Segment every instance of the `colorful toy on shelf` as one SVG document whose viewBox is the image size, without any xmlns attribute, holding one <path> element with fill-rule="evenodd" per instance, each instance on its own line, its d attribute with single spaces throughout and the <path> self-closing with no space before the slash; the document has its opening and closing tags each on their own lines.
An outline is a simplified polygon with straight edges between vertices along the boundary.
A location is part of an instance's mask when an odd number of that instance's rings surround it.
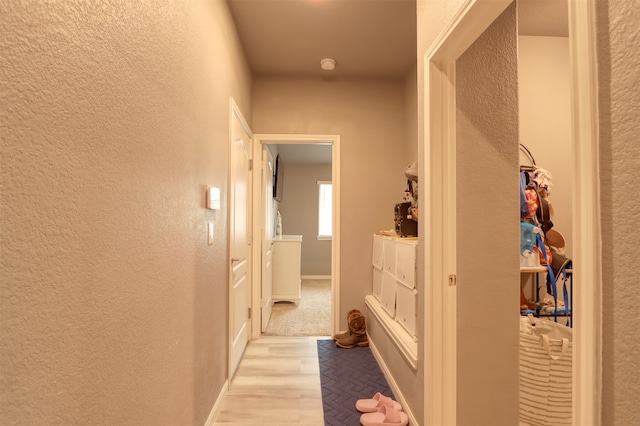
<svg viewBox="0 0 640 426">
<path fill-rule="evenodd" d="M 533 248 L 536 242 L 536 234 L 542 234 L 542 230 L 538 227 L 527 222 L 520 222 L 520 267 L 533 267 L 540 266 L 539 260 L 539 256 L 534 252 Z"/>
</svg>

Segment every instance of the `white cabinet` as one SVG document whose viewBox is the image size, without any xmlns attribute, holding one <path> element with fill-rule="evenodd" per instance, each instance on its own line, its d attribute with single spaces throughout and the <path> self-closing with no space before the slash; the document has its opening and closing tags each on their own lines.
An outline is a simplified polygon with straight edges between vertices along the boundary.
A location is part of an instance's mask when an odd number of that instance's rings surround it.
<svg viewBox="0 0 640 426">
<path fill-rule="evenodd" d="M 375 267 L 373 269 L 373 296 L 379 301 L 381 301 L 382 283 L 383 273 L 382 269 L 377 269 L 379 268 Z"/>
<path fill-rule="evenodd" d="M 416 246 L 415 241 L 401 241 L 396 241 L 396 273 L 395 275 L 398 281 L 411 289 L 415 288 L 416 254 Z"/>
<path fill-rule="evenodd" d="M 410 289 L 403 285 L 397 285 L 396 304 L 396 314 L 395 318 L 411 335 L 416 336 L 416 315 L 417 291 L 414 289 Z"/>
<path fill-rule="evenodd" d="M 396 288 L 397 284 L 394 276 L 386 271 L 383 271 L 381 297 L 380 301 L 385 311 L 393 318 L 395 317 L 396 301 Z"/>
<path fill-rule="evenodd" d="M 282 301 L 289 301 L 298 303 L 301 297 L 301 251 L 302 235 L 284 235 L 273 239 L 273 266 L 272 287 L 273 291 L 272 298 L 273 302 Z"/>
<path fill-rule="evenodd" d="M 384 238 L 383 243 L 383 260 L 384 270 L 394 276 L 396 272 L 396 240 L 389 238 Z"/>
<path fill-rule="evenodd" d="M 373 246 L 372 263 L 374 267 L 379 270 L 383 270 L 384 250 L 384 238 L 378 235 L 374 235 L 373 242 Z"/>
<path fill-rule="evenodd" d="M 373 271 L 373 295 L 379 302 L 384 312 L 415 339 L 416 333 L 417 300 L 416 279 L 416 257 L 417 239 L 387 237 L 374 234 L 372 259 Z"/>
</svg>

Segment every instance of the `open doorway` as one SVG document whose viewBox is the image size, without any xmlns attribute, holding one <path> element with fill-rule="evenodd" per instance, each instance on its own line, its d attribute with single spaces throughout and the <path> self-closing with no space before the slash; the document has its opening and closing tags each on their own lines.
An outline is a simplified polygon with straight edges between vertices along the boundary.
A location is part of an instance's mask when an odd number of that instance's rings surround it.
<svg viewBox="0 0 640 426">
<path fill-rule="evenodd" d="M 275 229 L 273 242 L 272 299 L 271 314 L 267 325 L 263 324 L 263 335 L 278 336 L 327 336 L 331 334 L 331 291 L 332 183 L 331 144 L 269 144 L 262 147 L 270 152 L 266 155 L 275 158 L 273 197 L 268 197 L 269 187 L 263 196 L 270 200 L 266 205 L 270 210 L 266 215 L 276 218 L 265 226 Z M 289 279 L 298 288 L 289 288 Z"/>
<path fill-rule="evenodd" d="M 425 197 L 438 226 L 428 229 L 429 240 L 424 262 L 432 267 L 427 276 L 427 285 L 434 284 L 431 298 L 426 300 L 426 324 L 432 331 L 425 340 L 425 352 L 439 347 L 426 361 L 426 369 L 434 373 L 431 381 L 425 379 L 425 395 L 432 394 L 432 398 L 426 400 L 426 411 L 434 413 L 429 423 L 463 423 L 470 418 L 482 417 L 476 405 L 486 402 L 482 409 L 491 409 L 493 401 L 500 401 L 500 412 L 505 420 L 505 400 L 514 401 L 513 395 L 493 393 L 484 401 L 475 394 L 466 401 L 461 399 L 458 386 L 461 382 L 466 388 L 475 389 L 459 373 L 480 375 L 468 361 L 461 370 L 461 352 L 475 361 L 479 358 L 477 347 L 462 348 L 460 331 L 462 324 L 456 323 L 462 285 L 459 265 L 456 261 L 456 232 L 464 236 L 464 230 L 456 219 L 456 212 L 462 216 L 474 211 L 461 209 L 457 198 L 456 183 L 469 183 L 456 178 L 461 163 L 456 146 L 460 141 L 457 125 L 461 122 L 458 112 L 460 92 L 466 91 L 459 83 L 460 69 L 458 60 L 513 3 L 507 0 L 503 2 L 477 2 L 466 9 L 443 31 L 442 36 L 425 54 L 425 108 L 427 112 L 425 139 L 425 167 L 430 181 Z M 573 405 L 572 420 L 574 424 L 593 424 L 597 418 L 599 388 L 597 381 L 600 355 L 595 336 L 599 335 L 600 310 L 594 298 L 599 292 L 599 226 L 596 215 L 598 210 L 598 164 L 597 133 L 589 123 L 597 122 L 595 83 L 593 68 L 593 11 L 587 3 L 576 2 L 569 6 L 569 51 L 571 55 L 570 95 L 572 138 L 572 218 L 573 240 L 574 275 L 580 278 L 580 289 L 574 301 L 575 307 L 573 362 L 572 391 Z M 516 321 L 504 321 L 509 338 L 495 341 L 512 345 L 512 355 L 500 351 L 501 371 L 506 371 L 505 365 L 514 370 L 514 348 L 518 331 Z M 511 141 L 502 146 L 500 161 L 506 170 L 511 167 L 512 151 L 518 146 Z M 517 236 L 501 234 L 501 242 L 516 245 Z M 472 85 L 473 95 L 467 86 L 466 94 L 484 101 L 483 94 L 477 93 L 477 85 Z M 477 67 L 466 66 L 466 75 L 469 79 L 478 76 Z M 500 268 L 500 275 L 517 275 L 515 268 Z M 502 67 L 515 60 L 515 53 L 505 61 L 492 61 Z M 489 157 L 475 155 L 473 162 L 481 165 Z M 492 386 L 502 391 L 513 388 L 513 383 L 507 386 Z M 448 275 L 450 286 L 437 285 Z M 506 258 L 493 250 L 493 259 Z M 517 376 L 511 373 L 503 376 L 507 381 Z M 516 22 L 512 7 L 509 23 Z M 510 415 L 515 418 L 517 414 L 511 406 Z M 484 330 L 491 328 L 483 321 Z M 497 128 L 504 128 L 504 119 Z M 491 206 L 496 210 L 506 210 L 496 206 Z M 482 271 L 476 270 L 475 275 L 482 275 Z M 511 83 L 510 92 L 516 93 Z M 454 254 L 445 257 L 441 253 Z M 493 112 L 489 107 L 482 110 Z M 496 50 L 493 44 L 489 51 Z"/>
<path fill-rule="evenodd" d="M 259 272 L 254 281 L 254 306 L 260 306 L 260 315 L 253 316 L 257 325 L 253 338 L 258 338 L 260 334 L 280 336 L 327 336 L 333 334 L 338 323 L 335 317 L 338 307 L 339 196 L 339 137 L 332 135 L 255 135 L 254 165 L 261 164 L 260 173 L 253 173 L 261 182 L 255 184 L 254 200 L 260 208 L 254 209 L 254 224 L 261 231 L 254 236 L 254 252 L 259 256 L 253 267 Z"/>
</svg>

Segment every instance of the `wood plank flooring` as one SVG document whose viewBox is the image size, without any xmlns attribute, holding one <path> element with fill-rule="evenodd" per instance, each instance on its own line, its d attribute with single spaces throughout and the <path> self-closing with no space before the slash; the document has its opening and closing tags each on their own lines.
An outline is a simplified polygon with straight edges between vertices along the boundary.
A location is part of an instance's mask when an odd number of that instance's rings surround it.
<svg viewBox="0 0 640 426">
<path fill-rule="evenodd" d="M 317 349 L 317 337 L 288 337 L 265 336 L 249 343 L 228 392 L 221 405 L 220 411 L 214 424 L 227 426 L 288 425 L 324 426 L 324 421 Z"/>
</svg>

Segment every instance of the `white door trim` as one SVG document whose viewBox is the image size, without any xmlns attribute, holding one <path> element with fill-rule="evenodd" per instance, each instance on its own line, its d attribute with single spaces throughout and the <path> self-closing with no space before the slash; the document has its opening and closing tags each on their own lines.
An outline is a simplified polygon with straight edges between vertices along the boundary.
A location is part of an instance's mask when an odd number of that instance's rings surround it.
<svg viewBox="0 0 640 426">
<path fill-rule="evenodd" d="M 601 380 L 602 338 L 602 273 L 599 162 L 599 129 L 597 64 L 596 49 L 595 0 L 569 0 L 569 37 L 572 73 L 571 88 L 574 169 L 573 208 L 573 240 L 574 266 L 573 279 L 577 284 L 573 302 L 574 329 L 573 342 L 573 425 L 601 425 L 601 400 L 602 384 Z"/>
<path fill-rule="evenodd" d="M 332 311 L 331 318 L 331 326 L 332 334 L 336 333 L 339 326 L 340 298 L 340 135 L 288 134 L 255 134 L 253 145 L 254 154 L 252 158 L 259 158 L 263 145 L 268 144 L 327 144 L 332 145 L 333 219 L 333 228 L 331 262 Z M 260 212 L 254 207 L 260 205 L 260 173 L 253 173 L 253 229 L 260 229 Z M 257 232 L 252 235 L 253 257 L 253 271 L 260 271 L 261 265 L 260 247 L 261 243 L 261 236 Z M 261 275 L 253 272 L 252 293 L 252 307 L 260 307 L 260 297 Z M 252 318 L 252 339 L 260 338 L 260 315 L 256 313 Z M 258 164 L 254 162 L 254 167 Z"/>
<path fill-rule="evenodd" d="M 424 129 L 425 145 L 423 162 L 429 183 L 424 189 L 428 216 L 424 256 L 425 278 L 424 354 L 425 358 L 425 425 L 456 424 L 456 302 L 455 287 L 447 284 L 448 275 L 456 273 L 455 260 L 455 61 L 513 1 L 509 0 L 467 0 L 424 56 L 424 100 L 425 116 Z M 601 379 L 601 309 L 599 304 L 601 291 L 601 242 L 599 196 L 597 84 L 595 46 L 595 0 L 583 1 L 570 0 L 569 14 L 572 75 L 572 89 L 573 151 L 575 160 L 573 212 L 574 254 L 574 279 L 579 285 L 574 294 L 573 424 L 600 424 Z"/>
<path fill-rule="evenodd" d="M 232 279 L 233 271 L 231 259 L 232 253 L 232 236 L 231 234 L 233 217 L 231 213 L 232 205 L 232 201 L 230 196 L 228 196 L 227 211 L 227 227 L 229 231 L 227 237 L 227 262 L 228 268 L 227 285 L 229 289 L 228 300 L 228 346 L 227 350 L 228 354 L 227 381 L 231 387 L 233 377 L 237 364 L 234 366 L 234 359 L 232 350 L 234 345 L 234 334 L 232 316 L 235 314 L 231 311 L 234 305 L 233 294 L 228 285 Z M 229 166 L 229 178 L 227 194 L 231 194 L 231 189 L 233 184 L 232 180 L 234 175 L 232 157 L 234 118 L 238 120 L 238 122 L 250 138 L 248 150 L 249 162 L 253 154 L 253 133 L 243 116 L 241 111 L 234 99 L 231 96 L 230 101 L 229 142 L 230 147 L 228 160 Z M 247 214 L 249 218 L 247 226 L 247 238 L 250 245 L 252 242 L 252 238 L 253 220 L 251 219 L 252 211 L 252 202 L 247 205 Z M 252 190 L 252 172 L 250 169 L 247 183 L 249 186 L 248 190 L 250 195 Z M 253 264 L 253 252 L 250 247 L 247 252 L 249 258 L 249 265 Z M 252 334 L 252 321 L 246 321 L 249 328 L 247 335 L 249 339 Z M 254 272 L 250 265 L 248 271 L 250 283 L 253 281 L 252 276 Z M 249 309 L 251 309 L 251 297 L 249 303 Z M 249 202 L 253 198 L 249 195 Z M 252 291 L 251 287 L 248 288 Z"/>
<path fill-rule="evenodd" d="M 260 174 L 261 178 L 260 183 L 260 209 L 256 208 L 253 213 L 260 218 L 260 262 L 255 263 L 261 272 L 260 277 L 260 295 L 259 299 L 260 307 L 256 311 L 256 315 L 260 314 L 260 328 L 261 332 L 265 332 L 268 324 L 271 317 L 273 304 L 273 278 L 273 257 L 275 230 L 269 225 L 274 223 L 275 217 L 273 217 L 273 206 L 275 202 L 273 195 L 273 188 L 275 168 L 275 160 L 272 154 L 266 146 L 263 146 L 261 150 L 261 159 L 256 158 L 256 162 L 260 160 L 260 169 L 255 171 Z M 255 140 L 253 144 L 258 144 Z"/>
</svg>

